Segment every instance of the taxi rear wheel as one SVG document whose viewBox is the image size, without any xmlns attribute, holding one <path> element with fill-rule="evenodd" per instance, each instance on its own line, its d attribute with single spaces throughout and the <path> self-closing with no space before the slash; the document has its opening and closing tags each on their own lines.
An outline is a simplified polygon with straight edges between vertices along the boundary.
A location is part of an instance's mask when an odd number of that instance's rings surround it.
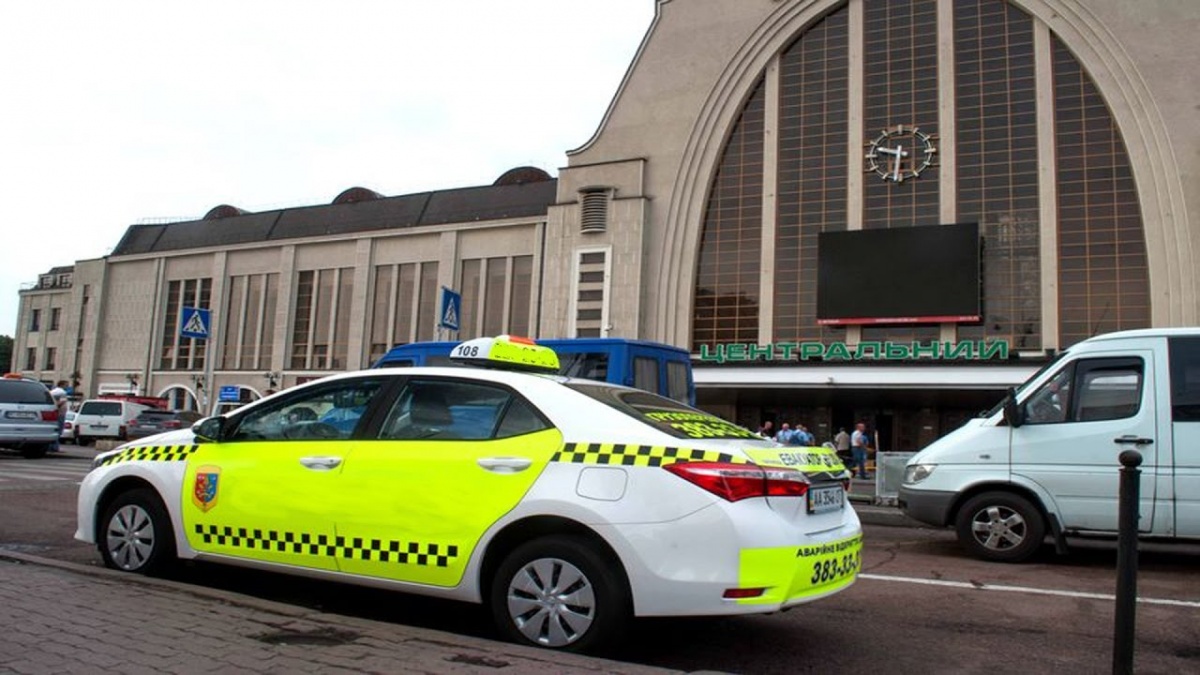
<svg viewBox="0 0 1200 675">
<path fill-rule="evenodd" d="M 125 492 L 115 498 L 105 510 L 97 542 L 104 562 L 110 568 L 149 575 L 161 572 L 167 568 L 174 559 L 174 538 L 171 523 L 165 508 L 156 493 L 152 489 L 140 488 Z"/>
<path fill-rule="evenodd" d="M 625 630 L 631 618 L 629 595 L 625 581 L 616 569 L 618 565 L 587 538 L 576 536 L 557 536 L 537 539 L 523 544 L 512 551 L 499 567 L 491 587 L 490 608 L 500 631 L 512 641 L 543 647 L 571 651 L 592 651 L 614 643 Z"/>
</svg>

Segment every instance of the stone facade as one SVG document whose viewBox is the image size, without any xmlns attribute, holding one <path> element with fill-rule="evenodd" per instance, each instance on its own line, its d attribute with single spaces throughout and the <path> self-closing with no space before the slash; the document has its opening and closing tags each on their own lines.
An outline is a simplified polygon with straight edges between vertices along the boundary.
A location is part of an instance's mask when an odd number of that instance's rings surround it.
<svg viewBox="0 0 1200 675">
<path fill-rule="evenodd" d="M 36 376 L 49 380 L 78 370 L 86 384 L 135 372 L 149 393 L 237 384 L 261 393 L 274 373 L 281 387 L 323 373 L 323 343 L 297 328 L 297 307 L 310 307 L 301 278 L 312 278 L 314 289 L 348 279 L 345 335 L 336 337 L 350 367 L 368 366 L 373 345 L 410 329 L 395 325 L 381 333 L 378 307 L 391 301 L 418 316 L 407 298 L 409 275 L 436 271 L 436 285 L 458 288 L 470 274 L 506 271 L 505 309 L 527 300 L 511 296 L 515 271 L 531 259 L 527 325 L 538 338 L 590 335 L 649 339 L 697 349 L 693 325 L 707 209 L 731 137 L 755 95 L 767 102 L 755 136 L 762 144 L 762 187 L 748 202 L 761 209 L 762 253 L 755 257 L 758 344 L 797 339 L 780 326 L 771 235 L 789 225 L 780 207 L 782 173 L 795 159 L 781 143 L 786 52 L 831 15 L 844 22 L 847 116 L 836 121 L 845 137 L 847 230 L 864 229 L 864 140 L 878 134 L 867 122 L 867 25 L 888 0 L 659 0 L 655 18 L 594 137 L 573 151 L 537 214 L 474 216 L 470 210 L 424 223 L 418 215 L 437 210 L 416 195 L 378 202 L 342 204 L 263 215 L 213 209 L 246 226 L 222 231 L 220 221 L 199 221 L 158 233 L 131 227 L 131 251 L 77 264 L 72 291 L 24 290 L 15 353 L 56 343 L 75 354 Z M 854 418 L 895 415 L 906 444 L 924 444 L 1004 386 L 1015 383 L 1072 340 L 1060 327 L 1064 310 L 1061 213 L 1054 99 L 1056 56 L 1077 69 L 1102 100 L 1135 187 L 1141 222 L 1149 305 L 1145 320 L 1135 317 L 1120 325 L 1183 326 L 1200 321 L 1200 280 L 1194 272 L 1200 240 L 1200 159 L 1194 127 L 1200 49 L 1194 35 L 1200 8 L 1193 0 L 1135 3 L 1119 0 L 900 0 L 887 11 L 926 13 L 939 35 L 927 56 L 938 61 L 935 102 L 927 114 L 940 117 L 938 166 L 919 180 L 936 183 L 943 194 L 954 195 L 962 168 L 970 159 L 955 143 L 970 133 L 958 120 L 955 71 L 959 12 L 1001 10 L 1029 26 L 1036 84 L 1038 209 L 1033 213 L 1040 250 L 1034 264 L 1039 323 L 1031 360 L 975 370 L 942 363 L 889 370 L 856 363 L 829 371 L 803 364 L 721 371 L 699 363 L 697 381 L 711 393 L 700 402 L 725 416 L 756 425 L 759 417 L 808 417 L 809 427 L 830 430 Z M 174 280 L 210 278 L 215 312 L 212 360 L 200 372 L 164 369 L 160 362 L 168 289 Z M 239 370 L 216 366 L 228 341 L 220 316 L 236 277 L 279 275 L 270 328 L 270 362 Z M 28 332 L 29 311 L 61 302 L 68 319 L 60 337 Z M 989 328 L 947 323 L 925 331 L 944 343 L 987 338 Z M 479 296 L 467 338 L 482 326 L 511 326 L 511 313 L 487 308 Z M 962 198 L 947 196 L 940 201 L 939 223 L 955 222 Z M 852 325 L 829 335 L 852 346 L 874 333 Z M 404 279 L 386 299 L 377 282 L 382 265 Z M 482 204 L 506 200 L 498 188 L 471 188 Z M 303 219 L 293 236 L 280 236 L 272 223 Z M 907 403 L 903 391 L 949 391 Z M 152 251 L 156 238 L 192 244 Z M 322 331 L 320 310 L 313 310 L 313 336 Z M 233 239 L 202 240 L 209 230 Z M 92 290 L 83 308 L 81 282 Z M 840 393 L 835 381 L 855 383 Z M 464 196 L 446 193 L 446 205 Z"/>
</svg>

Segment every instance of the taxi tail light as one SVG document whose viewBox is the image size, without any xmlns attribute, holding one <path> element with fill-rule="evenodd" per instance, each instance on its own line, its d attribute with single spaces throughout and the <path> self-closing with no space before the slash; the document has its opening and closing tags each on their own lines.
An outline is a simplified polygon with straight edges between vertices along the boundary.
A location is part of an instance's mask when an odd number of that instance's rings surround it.
<svg viewBox="0 0 1200 675">
<path fill-rule="evenodd" d="M 57 422 L 58 418 L 58 413 L 56 409 L 52 411 L 41 411 L 41 417 L 42 421 L 53 422 Z"/>
<path fill-rule="evenodd" d="M 763 469 L 754 465 L 708 462 L 680 462 L 663 467 L 670 472 L 728 501 L 733 502 L 749 498 L 775 496 L 805 496 L 809 485 L 801 472 L 788 469 Z"/>
</svg>

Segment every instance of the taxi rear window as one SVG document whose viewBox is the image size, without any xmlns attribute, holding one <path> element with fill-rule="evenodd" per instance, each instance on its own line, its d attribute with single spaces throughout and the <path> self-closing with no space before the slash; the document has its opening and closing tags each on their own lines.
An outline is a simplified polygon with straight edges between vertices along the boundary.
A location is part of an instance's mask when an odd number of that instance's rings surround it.
<svg viewBox="0 0 1200 675">
<path fill-rule="evenodd" d="M 673 400 L 649 392 L 574 381 L 564 384 L 569 388 L 607 405 L 629 416 L 677 438 L 689 439 L 724 438 L 729 439 L 744 438 L 762 440 L 759 436 L 747 429 L 705 412 L 692 408 Z"/>
</svg>

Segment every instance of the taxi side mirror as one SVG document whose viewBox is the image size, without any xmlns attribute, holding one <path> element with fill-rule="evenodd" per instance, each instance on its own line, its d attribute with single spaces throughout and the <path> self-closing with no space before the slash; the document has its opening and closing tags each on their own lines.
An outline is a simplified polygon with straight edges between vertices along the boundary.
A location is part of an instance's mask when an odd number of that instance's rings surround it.
<svg viewBox="0 0 1200 675">
<path fill-rule="evenodd" d="M 199 421 L 192 426 L 192 430 L 198 442 L 220 443 L 223 439 L 225 430 L 225 417 L 217 416 L 203 419 Z"/>
<path fill-rule="evenodd" d="M 1011 427 L 1016 428 L 1022 426 L 1025 422 L 1025 407 L 1017 402 L 1015 389 L 1010 389 L 1005 397 L 1003 404 L 1003 416 L 1005 420 Z"/>
</svg>

